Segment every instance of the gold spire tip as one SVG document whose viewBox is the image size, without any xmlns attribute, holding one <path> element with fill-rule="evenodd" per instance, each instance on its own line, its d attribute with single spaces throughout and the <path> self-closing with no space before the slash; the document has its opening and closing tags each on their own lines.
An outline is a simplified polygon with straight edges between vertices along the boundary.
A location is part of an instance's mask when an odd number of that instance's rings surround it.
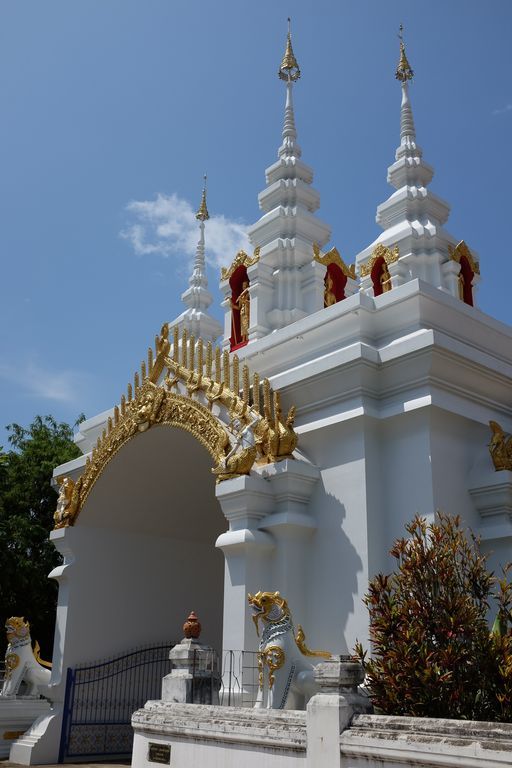
<svg viewBox="0 0 512 768">
<path fill-rule="evenodd" d="M 209 219 L 209 213 L 207 208 L 206 197 L 206 188 L 207 176 L 208 175 L 204 174 L 204 182 L 202 194 L 201 201 L 199 208 L 196 214 L 196 219 L 197 219 L 203 222 Z"/>
<path fill-rule="evenodd" d="M 403 38 L 403 25 L 400 24 L 398 36 L 400 41 L 400 56 L 398 65 L 395 74 L 396 79 L 404 83 L 413 78 L 414 73 L 408 61 L 405 50 L 405 46 Z"/>
<path fill-rule="evenodd" d="M 299 80 L 301 73 L 296 58 L 293 51 L 291 39 L 291 20 L 288 16 L 288 31 L 285 52 L 278 73 L 279 78 L 287 82 Z"/>
</svg>

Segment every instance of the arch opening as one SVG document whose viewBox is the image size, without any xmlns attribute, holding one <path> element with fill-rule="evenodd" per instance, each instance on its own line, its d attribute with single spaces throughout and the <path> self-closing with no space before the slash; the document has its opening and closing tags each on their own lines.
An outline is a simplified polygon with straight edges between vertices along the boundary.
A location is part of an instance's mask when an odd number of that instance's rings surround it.
<svg viewBox="0 0 512 768">
<path fill-rule="evenodd" d="M 215 546 L 216 538 L 226 530 L 226 522 L 215 496 L 215 479 L 211 472 L 212 457 L 193 435 L 181 429 L 163 424 L 158 425 L 128 441 L 109 462 L 95 483 L 72 530 L 73 565 L 72 582 L 74 615 L 67 618 L 66 648 L 72 649 L 73 658 L 65 659 L 68 664 L 96 659 L 150 642 L 179 641 L 183 635 L 182 625 L 191 610 L 195 610 L 203 624 L 202 640 L 220 651 L 222 647 L 223 594 L 224 588 L 224 556 Z"/>
</svg>

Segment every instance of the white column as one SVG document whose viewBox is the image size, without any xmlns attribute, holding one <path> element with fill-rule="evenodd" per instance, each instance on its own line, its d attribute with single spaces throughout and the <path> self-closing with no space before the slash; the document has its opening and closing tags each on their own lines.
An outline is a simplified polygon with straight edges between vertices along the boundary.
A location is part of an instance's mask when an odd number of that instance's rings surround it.
<svg viewBox="0 0 512 768">
<path fill-rule="evenodd" d="M 319 476 L 319 471 L 315 466 L 299 460 L 288 459 L 259 469 L 268 479 L 274 502 L 272 510 L 260 523 L 261 528 L 271 533 L 276 542 L 276 553 L 273 564 L 273 584 L 264 586 L 265 590 L 279 590 L 286 599 L 299 624 L 304 620 L 306 613 L 305 597 L 307 593 L 307 551 L 316 528 L 316 523 L 309 513 L 309 503 L 312 492 Z"/>
<path fill-rule="evenodd" d="M 255 474 L 250 476 L 242 476 L 225 481 L 217 485 L 216 495 L 225 516 L 229 523 L 229 530 L 217 539 L 216 546 L 223 551 L 225 558 L 223 650 L 256 650 L 258 643 L 257 637 L 247 602 L 247 593 L 260 590 L 270 568 L 269 557 L 274 545 L 273 537 L 259 529 L 260 521 L 270 513 L 273 507 L 273 497 L 270 484 L 261 477 Z"/>
</svg>

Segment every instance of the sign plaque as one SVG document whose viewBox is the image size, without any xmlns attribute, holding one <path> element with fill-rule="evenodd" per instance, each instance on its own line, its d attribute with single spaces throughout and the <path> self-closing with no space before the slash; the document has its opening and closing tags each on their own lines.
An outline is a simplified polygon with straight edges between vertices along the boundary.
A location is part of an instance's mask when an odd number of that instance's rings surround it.
<svg viewBox="0 0 512 768">
<path fill-rule="evenodd" d="M 148 761 L 161 764 L 170 765 L 171 750 L 171 746 L 166 744 L 158 743 L 149 743 L 148 757 Z"/>
</svg>

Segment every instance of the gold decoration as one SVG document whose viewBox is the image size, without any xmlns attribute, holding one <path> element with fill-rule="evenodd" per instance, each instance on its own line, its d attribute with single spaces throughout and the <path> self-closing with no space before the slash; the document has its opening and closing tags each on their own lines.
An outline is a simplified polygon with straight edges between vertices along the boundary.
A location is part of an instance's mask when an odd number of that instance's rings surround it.
<svg viewBox="0 0 512 768">
<path fill-rule="evenodd" d="M 5 673 L 7 678 L 9 678 L 12 672 L 18 667 L 20 662 L 20 658 L 18 654 L 14 653 L 8 653 L 5 657 Z"/>
<path fill-rule="evenodd" d="M 448 250 L 450 258 L 460 264 L 461 257 L 464 256 L 467 260 L 474 274 L 480 275 L 480 268 L 479 263 L 473 256 L 469 248 L 463 239 L 454 247 L 448 243 Z"/>
<path fill-rule="evenodd" d="M 278 646 L 268 646 L 265 650 L 258 652 L 259 686 L 263 690 L 264 666 L 268 667 L 269 673 L 268 677 L 269 683 L 269 689 L 272 689 L 275 679 L 274 673 L 276 671 L 284 666 L 286 657 L 283 649 Z"/>
<path fill-rule="evenodd" d="M 196 219 L 203 222 L 209 219 L 209 215 L 207 207 L 206 198 L 206 185 L 207 177 L 205 173 L 204 178 L 204 183 L 201 200 L 200 206 L 196 214 Z"/>
<path fill-rule="evenodd" d="M 33 652 L 34 657 L 39 664 L 50 669 L 52 669 L 52 663 L 47 661 L 43 660 L 40 655 L 40 645 L 36 639 L 35 644 L 35 646 Z"/>
<path fill-rule="evenodd" d="M 399 30 L 400 46 L 400 59 L 395 74 L 396 79 L 404 83 L 413 78 L 414 73 L 409 63 L 406 55 L 404 42 L 403 39 L 403 25 L 401 24 Z"/>
<path fill-rule="evenodd" d="M 285 53 L 282 60 L 278 73 L 279 78 L 285 81 L 295 81 L 299 79 L 301 74 L 296 58 L 293 51 L 291 39 L 291 19 L 288 17 L 288 32 Z"/>
<path fill-rule="evenodd" d="M 298 439 L 293 427 L 295 408 L 291 406 L 285 419 L 282 413 L 279 393 L 273 393 L 269 382 L 265 379 L 263 411 L 260 407 L 259 378 L 255 373 L 252 394 L 249 386 L 250 376 L 247 366 L 243 367 L 241 392 L 238 357 L 231 358 L 226 349 L 222 355 L 220 348 L 215 348 L 215 379 L 212 375 L 213 347 L 208 343 L 205 362 L 201 338 L 196 342 L 183 331 L 181 343 L 178 332 L 174 331 L 174 348 L 170 350 L 169 327 L 166 323 L 156 341 L 156 354 L 151 369 L 141 383 L 136 375 L 134 394 L 130 383 L 127 398 L 121 397 L 121 406 L 114 409 L 114 414 L 88 459 L 82 476 L 75 482 L 69 478 L 59 477 L 60 493 L 54 519 L 56 529 L 73 525 L 95 483 L 111 460 L 128 440 L 158 424 L 178 427 L 191 433 L 210 453 L 217 463 L 213 470 L 218 482 L 249 472 L 256 461 L 268 463 L 292 457 Z M 230 426 L 224 424 L 213 412 L 214 403 L 224 406 L 230 416 Z M 180 382 L 186 389 L 187 395 L 174 392 Z M 199 392 L 205 397 L 206 405 L 192 398 Z M 166 369 L 166 374 L 158 385 L 155 371 L 163 374 Z M 177 344 L 181 344 L 181 362 Z"/>
<path fill-rule="evenodd" d="M 17 731 L 5 731 L 2 738 L 7 741 L 8 740 L 15 740 L 21 737 L 26 731 L 24 730 L 19 730 Z"/>
<path fill-rule="evenodd" d="M 327 267 L 329 264 L 336 264 L 342 271 L 346 277 L 356 280 L 356 268 L 354 263 L 348 267 L 341 257 L 336 247 L 331 248 L 327 253 L 323 254 L 322 253 L 317 243 L 313 243 L 314 260 Z"/>
<path fill-rule="evenodd" d="M 302 654 L 306 656 L 312 657 L 331 658 L 331 653 L 327 651 L 319 650 L 312 650 L 308 648 L 305 642 L 305 634 L 301 625 L 298 625 L 297 632 L 295 639 L 296 644 Z"/>
<path fill-rule="evenodd" d="M 507 434 L 498 423 L 490 420 L 489 425 L 491 429 L 492 435 L 489 447 L 490 454 L 496 471 L 507 470 L 512 470 L 512 436 Z"/>
<path fill-rule="evenodd" d="M 244 250 L 240 250 L 236 255 L 233 261 L 229 267 L 221 269 L 221 279 L 224 281 L 229 280 L 237 268 L 241 266 L 248 268 L 257 263 L 260 257 L 260 248 L 259 246 L 254 249 L 253 255 L 251 258 Z"/>
<path fill-rule="evenodd" d="M 399 248 L 397 244 L 392 248 L 387 247 L 380 243 L 374 248 L 374 249 L 370 258 L 365 264 L 361 264 L 360 269 L 361 278 L 370 275 L 375 264 L 378 259 L 383 258 L 387 266 L 388 265 L 395 262 L 399 259 Z"/>
<path fill-rule="evenodd" d="M 60 476 L 56 479 L 60 487 L 56 510 L 54 514 L 54 520 L 55 528 L 59 528 L 67 526 L 69 520 L 73 519 L 77 511 L 78 505 L 78 493 L 75 492 L 76 484 L 70 477 Z"/>
</svg>

